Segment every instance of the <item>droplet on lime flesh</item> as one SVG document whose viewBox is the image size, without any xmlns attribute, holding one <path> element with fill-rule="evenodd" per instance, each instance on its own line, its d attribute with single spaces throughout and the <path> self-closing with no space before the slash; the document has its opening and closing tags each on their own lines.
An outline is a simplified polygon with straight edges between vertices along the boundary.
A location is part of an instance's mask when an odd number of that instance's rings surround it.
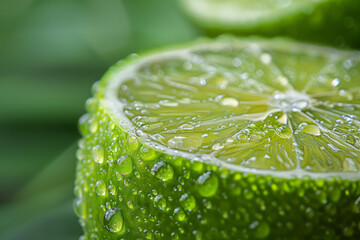
<svg viewBox="0 0 360 240">
<path fill-rule="evenodd" d="M 156 176 L 155 177 L 163 181 L 168 181 L 172 179 L 174 174 L 174 171 L 172 167 L 168 164 L 160 161 L 155 164 L 152 169 L 152 173 Z"/>
<path fill-rule="evenodd" d="M 120 157 L 117 160 L 118 169 L 119 173 L 123 175 L 127 175 L 131 173 L 133 169 L 133 165 L 131 157 L 128 156 L 128 155 L 124 155 Z"/>
<path fill-rule="evenodd" d="M 101 196 L 105 196 L 106 194 L 106 185 L 103 180 L 98 180 L 95 185 L 95 191 L 97 195 Z"/>
<path fill-rule="evenodd" d="M 95 162 L 100 164 L 103 163 L 104 159 L 104 151 L 103 146 L 99 145 L 97 145 L 93 147 L 92 152 L 92 156 Z"/>
<path fill-rule="evenodd" d="M 194 210 L 196 206 L 196 202 L 195 198 L 191 195 L 187 194 L 183 194 L 180 199 L 181 206 L 186 210 L 189 211 Z"/>
<path fill-rule="evenodd" d="M 219 182 L 218 184 L 218 179 L 214 174 L 210 172 L 206 172 L 197 179 L 198 187 L 198 191 L 201 196 L 206 197 L 210 197 L 216 194 L 216 192 L 218 188 Z"/>
</svg>

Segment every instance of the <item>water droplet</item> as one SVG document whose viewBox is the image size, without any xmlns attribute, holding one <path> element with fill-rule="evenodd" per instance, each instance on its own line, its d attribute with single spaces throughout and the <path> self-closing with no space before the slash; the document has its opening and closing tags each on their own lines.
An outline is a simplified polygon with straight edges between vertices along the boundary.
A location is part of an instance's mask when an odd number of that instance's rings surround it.
<svg viewBox="0 0 360 240">
<path fill-rule="evenodd" d="M 292 137 L 292 132 L 290 128 L 286 126 L 282 126 L 278 128 L 277 127 L 276 132 L 279 137 L 288 139 Z"/>
<path fill-rule="evenodd" d="M 106 194 L 106 186 L 103 180 L 98 180 L 95 185 L 95 191 L 97 194 L 97 195 L 101 196 L 105 196 Z"/>
<path fill-rule="evenodd" d="M 344 227 L 343 231 L 343 235 L 347 237 L 351 237 L 354 233 L 354 229 L 350 226 L 345 226 L 347 227 Z"/>
<path fill-rule="evenodd" d="M 196 202 L 195 198 L 191 195 L 187 194 L 183 194 L 180 199 L 180 203 L 181 205 L 184 210 L 190 211 L 194 210 L 196 206 Z"/>
<path fill-rule="evenodd" d="M 180 98 L 179 103 L 186 104 L 190 104 L 191 103 L 191 99 L 187 97 L 185 97 L 181 99 Z"/>
<path fill-rule="evenodd" d="M 332 215 L 335 215 L 337 211 L 336 206 L 332 204 L 328 204 L 325 206 L 325 210 L 328 214 Z"/>
<path fill-rule="evenodd" d="M 123 182 L 124 186 L 127 187 L 129 186 L 130 182 L 130 180 L 128 179 L 124 179 Z"/>
<path fill-rule="evenodd" d="M 91 98 L 87 99 L 85 104 L 87 112 L 94 113 L 95 113 L 97 108 L 98 102 L 96 99 L 97 98 Z"/>
<path fill-rule="evenodd" d="M 239 103 L 238 102 L 236 99 L 232 98 L 223 98 L 222 100 L 221 98 L 220 104 L 224 106 L 237 107 Z"/>
<path fill-rule="evenodd" d="M 155 200 L 155 206 L 161 210 L 164 211 L 166 210 L 167 204 L 166 199 L 161 195 L 157 195 L 154 200 Z"/>
<path fill-rule="evenodd" d="M 88 122 L 90 117 L 90 115 L 91 114 L 87 113 L 83 115 L 82 115 L 79 120 L 79 123 L 78 121 L 80 131 L 83 135 L 86 134 L 88 126 Z"/>
<path fill-rule="evenodd" d="M 351 59 L 347 59 L 343 62 L 343 66 L 347 69 L 349 69 L 353 67 L 354 65 L 355 67 L 355 64 L 353 60 Z"/>
<path fill-rule="evenodd" d="M 85 157 L 85 153 L 83 149 L 79 148 L 78 150 L 77 148 L 76 155 L 77 159 L 80 161 L 84 159 Z"/>
<path fill-rule="evenodd" d="M 133 209 L 134 208 L 134 204 L 130 201 L 129 202 L 128 200 L 127 205 L 130 209 Z"/>
<path fill-rule="evenodd" d="M 178 149 L 191 151 L 192 150 L 196 150 L 200 148 L 202 144 L 202 138 L 203 137 L 194 135 L 190 137 L 180 136 L 174 136 L 174 137 L 169 139 L 168 141 L 168 145 L 169 147 Z"/>
<path fill-rule="evenodd" d="M 129 150 L 133 151 L 138 149 L 139 144 L 137 138 L 134 136 L 133 136 L 129 138 L 128 141 L 128 146 Z"/>
<path fill-rule="evenodd" d="M 214 195 L 217 191 L 219 183 L 218 182 L 218 178 L 213 173 L 209 171 L 200 176 L 197 180 L 198 184 L 199 184 L 198 189 L 199 194 L 204 197 L 210 197 Z"/>
<path fill-rule="evenodd" d="M 139 137 L 143 137 L 145 134 L 142 130 L 138 129 L 135 131 L 135 134 Z"/>
<path fill-rule="evenodd" d="M 256 221 L 250 224 L 250 229 L 254 230 L 253 231 L 253 236 L 260 239 L 262 238 L 266 238 L 270 233 L 270 227 L 268 223 L 264 221 L 260 222 Z"/>
<path fill-rule="evenodd" d="M 109 128 L 112 130 L 114 130 L 116 126 L 117 125 L 113 122 L 110 122 L 109 124 Z"/>
<path fill-rule="evenodd" d="M 285 86 L 289 85 L 289 82 L 287 78 L 283 76 L 279 76 L 276 78 L 279 83 L 283 86 Z"/>
<path fill-rule="evenodd" d="M 121 209 L 117 208 L 111 208 L 105 212 L 103 219 L 103 224 L 106 229 L 110 232 L 112 233 L 116 233 L 120 232 L 123 228 L 124 224 L 124 221 L 123 216 L 121 212 Z"/>
<path fill-rule="evenodd" d="M 331 86 L 335 87 L 339 85 L 340 81 L 340 79 L 338 78 L 336 78 L 331 81 Z"/>
<path fill-rule="evenodd" d="M 172 234 L 171 232 L 171 240 L 179 240 L 180 239 L 178 233 L 177 235 L 174 231 Z"/>
<path fill-rule="evenodd" d="M 190 130 L 194 129 L 194 126 L 190 124 L 184 124 L 180 126 L 179 129 L 186 130 Z"/>
<path fill-rule="evenodd" d="M 115 176 L 116 174 L 116 178 L 119 182 L 120 181 L 123 179 L 123 175 L 118 172 L 116 172 Z"/>
<path fill-rule="evenodd" d="M 353 95 L 351 94 L 352 93 L 343 89 L 342 88 L 339 92 L 339 95 L 343 97 L 349 101 L 351 101 L 353 99 Z"/>
<path fill-rule="evenodd" d="M 292 108 L 299 109 L 300 109 L 300 110 L 308 107 L 309 106 L 309 102 L 306 100 L 299 100 L 295 101 L 291 104 L 293 105 Z"/>
<path fill-rule="evenodd" d="M 212 150 L 217 151 L 215 150 L 219 150 L 225 147 L 224 146 L 224 145 L 220 143 L 217 143 L 212 146 Z"/>
<path fill-rule="evenodd" d="M 145 230 L 144 229 L 145 239 L 151 240 L 152 238 L 153 240 L 153 235 L 151 231 Z"/>
<path fill-rule="evenodd" d="M 360 214 L 360 197 L 358 197 L 356 201 L 354 203 L 353 207 L 353 211 L 358 214 Z M 358 226 L 360 227 L 360 225 Z M 360 228 L 358 229 L 360 230 Z"/>
<path fill-rule="evenodd" d="M 165 100 L 161 100 L 160 99 L 159 104 L 166 107 L 174 107 L 178 106 L 178 103 L 177 102 L 172 100 L 167 100 L 167 99 Z"/>
<path fill-rule="evenodd" d="M 156 159 L 158 155 L 158 153 L 154 150 L 148 147 L 143 146 L 140 150 L 140 154 L 141 158 L 145 161 L 151 161 Z"/>
<path fill-rule="evenodd" d="M 134 176 L 135 174 L 135 177 L 139 179 L 141 176 L 140 172 L 136 171 L 135 170 Z"/>
<path fill-rule="evenodd" d="M 114 185 L 110 184 L 108 188 L 109 193 L 114 196 L 115 196 L 116 192 L 116 187 Z"/>
<path fill-rule="evenodd" d="M 320 128 L 318 126 L 314 125 L 306 125 L 308 126 L 303 126 L 301 130 L 302 132 L 313 135 L 318 136 L 322 135 L 321 134 Z"/>
<path fill-rule="evenodd" d="M 195 236 L 194 240 L 204 240 L 203 235 L 201 231 L 198 231 L 194 230 L 193 232 L 194 238 Z"/>
<path fill-rule="evenodd" d="M 313 218 L 315 214 L 313 209 L 309 207 L 307 209 L 306 207 L 305 213 L 306 217 L 310 219 L 311 218 Z"/>
<path fill-rule="evenodd" d="M 131 157 L 130 157 L 127 155 L 123 155 L 117 159 L 117 169 L 119 173 L 123 175 L 127 175 L 131 173 L 133 169 L 133 165 Z"/>
<path fill-rule="evenodd" d="M 263 53 L 260 57 L 261 61 L 265 64 L 267 64 L 271 63 L 272 59 L 271 55 L 267 53 Z"/>
<path fill-rule="evenodd" d="M 272 105 L 279 107 L 283 112 L 288 112 L 292 111 L 294 112 L 298 112 L 305 108 L 308 108 L 311 104 L 311 102 L 308 95 L 295 91 L 291 91 L 291 92 L 284 94 L 275 94 L 273 97 L 273 101 Z M 283 85 L 287 85 L 287 80 L 285 77 L 283 83 L 279 82 Z"/>
<path fill-rule="evenodd" d="M 308 126 L 308 124 L 304 122 L 302 124 L 301 122 L 298 126 L 298 130 L 302 131 L 304 128 L 304 127 Z"/>
<path fill-rule="evenodd" d="M 186 220 L 186 216 L 183 210 L 179 208 L 177 208 L 174 210 L 174 214 L 177 220 L 180 221 L 184 221 Z"/>
<path fill-rule="evenodd" d="M 92 157 L 95 162 L 101 164 L 104 162 L 104 150 L 103 146 L 99 145 L 97 145 L 93 147 L 92 152 Z"/>
<path fill-rule="evenodd" d="M 239 67 L 242 63 L 241 59 L 237 58 L 234 58 L 232 62 L 233 66 L 235 67 Z"/>
<path fill-rule="evenodd" d="M 85 218 L 86 216 L 86 207 L 85 203 L 84 198 L 81 197 L 81 198 L 76 199 L 74 202 L 74 207 L 73 205 L 75 213 L 79 218 Z"/>
<path fill-rule="evenodd" d="M 153 167 L 151 171 L 152 171 L 152 174 L 156 176 L 155 177 L 163 181 L 168 181 L 172 179 L 174 174 L 174 172 L 173 167 L 166 163 L 161 161 L 162 162 L 157 162 Z"/>
<path fill-rule="evenodd" d="M 96 121 L 93 119 L 89 119 L 87 123 L 87 126 L 89 130 L 91 133 L 95 133 L 96 132 L 98 128 L 98 124 L 97 121 Z"/>
</svg>

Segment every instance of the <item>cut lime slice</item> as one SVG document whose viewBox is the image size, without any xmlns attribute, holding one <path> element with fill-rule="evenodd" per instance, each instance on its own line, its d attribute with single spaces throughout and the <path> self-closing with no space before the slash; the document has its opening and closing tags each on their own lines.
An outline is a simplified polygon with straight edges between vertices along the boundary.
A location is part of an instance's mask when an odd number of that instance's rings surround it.
<svg viewBox="0 0 360 240">
<path fill-rule="evenodd" d="M 181 47 L 130 57 L 114 66 L 95 87 L 94 97 L 87 102 L 88 113 L 80 119 L 80 128 L 84 138 L 79 142 L 75 209 L 85 231 L 85 239 L 305 239 L 359 239 L 360 232 L 360 52 L 344 51 L 282 40 L 238 39 L 223 37 L 215 41 L 203 40 Z"/>
<path fill-rule="evenodd" d="M 247 0 L 179 0 L 180 4 L 187 14 L 200 26 L 212 32 L 235 32 L 239 34 L 260 34 L 269 36 L 288 35 L 299 39 L 312 40 L 341 45 L 346 44 L 359 47 L 360 29 L 360 2 L 355 0 L 263 0 L 259 1 Z"/>
</svg>

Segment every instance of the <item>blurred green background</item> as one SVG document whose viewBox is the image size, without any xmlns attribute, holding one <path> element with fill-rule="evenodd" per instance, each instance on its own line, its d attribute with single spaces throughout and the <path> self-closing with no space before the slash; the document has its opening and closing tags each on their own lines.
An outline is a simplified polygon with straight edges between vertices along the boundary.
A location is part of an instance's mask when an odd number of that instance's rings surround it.
<svg viewBox="0 0 360 240">
<path fill-rule="evenodd" d="M 108 0 L 104 1 L 94 0 L 13 0 L 0 2 L 0 239 L 78 239 L 81 234 L 80 226 L 72 209 L 73 187 L 76 159 L 75 154 L 77 141 L 80 137 L 77 128 L 77 120 L 84 112 L 84 103 L 91 93 L 91 87 L 94 82 L 99 80 L 109 66 L 131 53 L 162 45 L 194 39 L 203 34 L 189 22 L 179 9 L 175 1 L 163 0 Z"/>
</svg>

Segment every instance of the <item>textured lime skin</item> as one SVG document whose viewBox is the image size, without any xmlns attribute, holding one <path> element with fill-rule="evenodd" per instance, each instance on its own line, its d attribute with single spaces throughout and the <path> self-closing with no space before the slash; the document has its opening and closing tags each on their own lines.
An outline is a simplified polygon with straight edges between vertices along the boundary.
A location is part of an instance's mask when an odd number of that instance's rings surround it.
<svg viewBox="0 0 360 240">
<path fill-rule="evenodd" d="M 140 142 L 136 135 L 125 132 L 119 124 L 114 123 L 108 113 L 97 100 L 92 99 L 88 100 L 88 113 L 80 119 L 80 128 L 83 138 L 79 143 L 77 174 L 75 192 L 76 196 L 75 209 L 85 233 L 84 239 L 307 239 L 360 239 L 360 181 L 353 181 L 337 179 L 315 180 L 310 178 L 298 179 L 294 178 L 286 179 L 237 172 L 193 159 L 170 156 L 149 148 Z M 120 212 L 121 222 L 116 219 L 110 224 L 105 219 L 105 215 L 115 210 Z"/>
<path fill-rule="evenodd" d="M 300 11 L 290 15 L 278 16 L 271 16 L 265 21 L 260 21 L 256 24 L 243 22 L 236 24 L 229 24 L 224 22 L 213 20 L 206 20 L 200 15 L 196 15 L 192 12 L 191 7 L 182 3 L 184 9 L 188 16 L 198 25 L 204 29 L 211 35 L 217 35 L 223 33 L 232 33 L 244 36 L 248 35 L 275 36 L 288 36 L 299 40 L 312 41 L 343 47 L 360 47 L 360 1 L 354 0 L 328 0 L 323 2 L 315 4 L 313 8 L 306 9 L 306 11 Z"/>
</svg>

